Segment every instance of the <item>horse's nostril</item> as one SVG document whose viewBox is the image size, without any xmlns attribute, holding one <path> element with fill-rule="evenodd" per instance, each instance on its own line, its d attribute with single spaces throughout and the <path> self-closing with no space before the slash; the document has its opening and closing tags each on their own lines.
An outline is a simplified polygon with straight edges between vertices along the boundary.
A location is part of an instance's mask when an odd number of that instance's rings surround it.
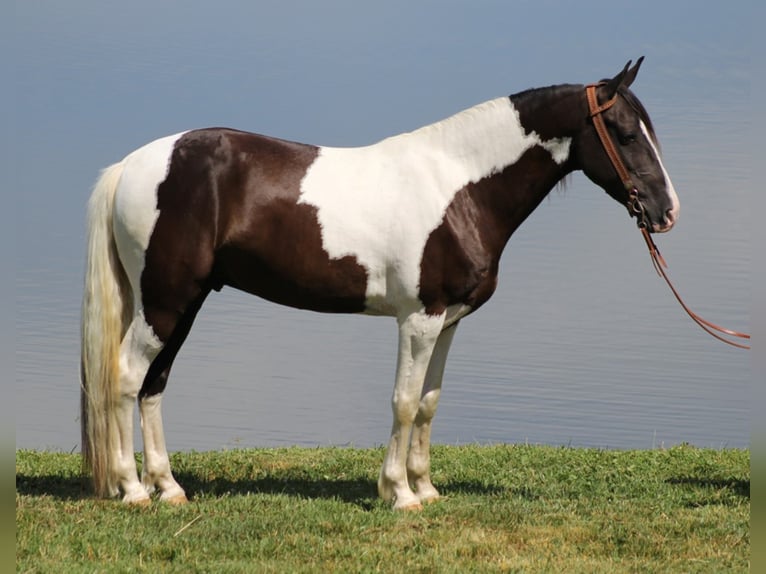
<svg viewBox="0 0 766 574">
<path fill-rule="evenodd" d="M 665 220 L 668 224 L 672 225 L 675 221 L 675 215 L 673 209 L 668 209 L 665 213 Z"/>
</svg>

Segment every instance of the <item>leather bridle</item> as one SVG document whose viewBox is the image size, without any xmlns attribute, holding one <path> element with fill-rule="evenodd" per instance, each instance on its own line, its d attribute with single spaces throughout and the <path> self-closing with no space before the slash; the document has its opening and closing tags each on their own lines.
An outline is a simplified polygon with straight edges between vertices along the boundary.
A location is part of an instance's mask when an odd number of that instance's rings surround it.
<svg viewBox="0 0 766 574">
<path fill-rule="evenodd" d="M 596 91 L 597 87 L 604 84 L 591 84 L 586 86 L 586 93 L 589 109 L 589 114 L 604 149 L 628 194 L 626 206 L 630 215 L 637 218 L 637 224 L 647 245 L 655 269 L 660 276 L 664 278 L 676 299 L 687 314 L 705 331 L 717 339 L 735 347 L 746 349 L 751 349 L 749 345 L 727 339 L 724 335 L 749 340 L 751 335 L 721 327 L 704 319 L 692 311 L 684 302 L 670 280 L 665 270 L 667 265 L 652 238 L 649 229 L 649 220 L 644 206 L 639 199 L 638 191 L 631 178 L 607 130 L 602 114 L 614 105 L 618 97 L 619 92 L 606 102 L 599 106 Z"/>
</svg>

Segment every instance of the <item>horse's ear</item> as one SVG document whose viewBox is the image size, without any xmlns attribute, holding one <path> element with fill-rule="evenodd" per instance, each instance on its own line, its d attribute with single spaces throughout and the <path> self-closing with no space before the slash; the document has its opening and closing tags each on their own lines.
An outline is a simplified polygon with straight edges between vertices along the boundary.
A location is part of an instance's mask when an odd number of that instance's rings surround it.
<svg viewBox="0 0 766 574">
<path fill-rule="evenodd" d="M 631 61 L 628 62 L 620 73 L 606 83 L 609 98 L 613 97 L 621 87 L 628 88 L 633 82 L 644 59 L 642 55 L 631 68 Z"/>
</svg>

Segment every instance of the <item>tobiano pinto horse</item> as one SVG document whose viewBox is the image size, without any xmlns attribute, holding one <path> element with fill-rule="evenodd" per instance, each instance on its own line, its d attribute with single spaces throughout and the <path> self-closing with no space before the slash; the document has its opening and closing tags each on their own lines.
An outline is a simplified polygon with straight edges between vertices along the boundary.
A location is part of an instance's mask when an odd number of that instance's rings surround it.
<svg viewBox="0 0 766 574">
<path fill-rule="evenodd" d="M 659 155 L 657 139 L 647 112 L 630 89 L 642 60 L 597 85 L 555 85 L 485 102 L 432 125 L 360 148 L 318 147 L 230 129 L 215 128 L 189 131 L 151 142 L 103 171 L 88 203 L 87 259 L 82 319 L 81 412 L 83 458 L 98 496 L 122 496 L 125 503 L 146 504 L 156 489 L 166 503 L 186 503 L 185 492 L 172 476 L 163 433 L 161 403 L 171 366 L 209 292 L 230 286 L 284 305 L 321 312 L 384 315 L 396 318 L 399 336 L 397 367 L 392 401 L 393 425 L 378 482 L 378 494 L 398 509 L 415 509 L 440 497 L 430 478 L 430 436 L 448 351 L 459 322 L 482 306 L 496 290 L 499 259 L 511 235 L 565 175 L 580 169 L 652 232 L 670 231 L 679 214 L 679 201 Z M 132 412 L 137 401 L 145 454 L 140 479 L 134 456 Z M 596 118 L 602 121 L 614 150 L 608 154 L 597 131 Z M 616 153 L 625 173 L 620 174 L 610 155 Z"/>
</svg>

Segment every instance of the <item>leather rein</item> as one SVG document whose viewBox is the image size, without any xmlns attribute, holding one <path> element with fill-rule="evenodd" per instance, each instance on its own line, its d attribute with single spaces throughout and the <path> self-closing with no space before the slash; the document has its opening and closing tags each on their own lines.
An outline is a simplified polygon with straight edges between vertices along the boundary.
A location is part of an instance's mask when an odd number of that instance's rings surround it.
<svg viewBox="0 0 766 574">
<path fill-rule="evenodd" d="M 739 348 L 750 349 L 750 345 L 727 339 L 726 336 L 749 340 L 751 335 L 721 327 L 704 319 L 692 311 L 685 303 L 670 280 L 665 270 L 667 265 L 654 242 L 649 231 L 649 223 L 645 208 L 639 199 L 637 187 L 633 183 L 629 173 L 622 160 L 607 130 L 602 114 L 615 104 L 618 96 L 618 92 L 608 101 L 599 106 L 595 89 L 602 84 L 591 84 L 586 86 L 586 94 L 589 107 L 589 113 L 603 147 L 622 182 L 628 194 L 626 206 L 630 215 L 637 217 L 637 224 L 647 245 L 655 269 L 660 276 L 665 279 L 671 291 L 681 306 L 691 319 L 710 335 L 723 342 Z"/>
</svg>

